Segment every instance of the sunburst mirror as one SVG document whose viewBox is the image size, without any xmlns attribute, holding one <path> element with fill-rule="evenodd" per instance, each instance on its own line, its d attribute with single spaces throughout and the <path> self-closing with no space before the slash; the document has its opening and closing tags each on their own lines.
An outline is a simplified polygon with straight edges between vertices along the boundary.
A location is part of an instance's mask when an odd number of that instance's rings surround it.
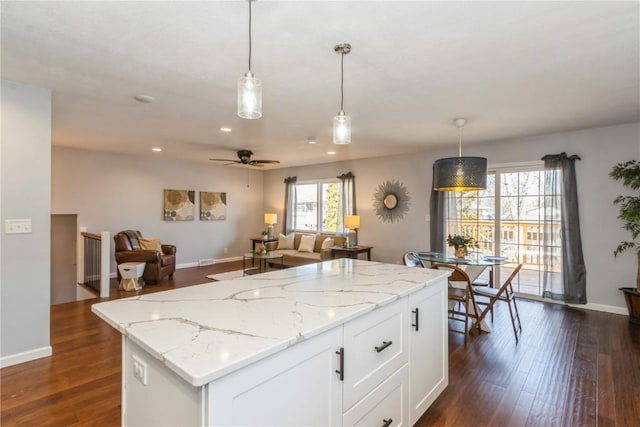
<svg viewBox="0 0 640 427">
<path fill-rule="evenodd" d="M 398 181 L 386 181 L 379 185 L 377 190 L 374 194 L 374 206 L 376 215 L 385 222 L 392 222 L 400 221 L 409 210 L 410 198 L 409 193 L 406 188 Z"/>
</svg>

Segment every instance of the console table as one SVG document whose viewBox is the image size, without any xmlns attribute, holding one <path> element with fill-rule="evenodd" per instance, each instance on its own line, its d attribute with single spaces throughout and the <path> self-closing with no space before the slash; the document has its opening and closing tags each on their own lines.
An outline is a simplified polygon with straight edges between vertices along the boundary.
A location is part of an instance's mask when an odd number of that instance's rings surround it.
<svg viewBox="0 0 640 427">
<path fill-rule="evenodd" d="M 350 247 L 334 246 L 331 250 L 332 259 L 341 258 L 346 258 L 357 259 L 359 254 L 365 253 L 367 256 L 367 260 L 371 262 L 371 252 L 372 246 L 354 246 Z"/>
<path fill-rule="evenodd" d="M 267 252 L 264 254 L 258 254 L 251 252 L 243 255 L 243 276 L 249 274 L 256 273 L 255 268 L 246 269 L 245 265 L 245 261 L 249 259 L 252 260 L 251 264 L 254 265 L 254 260 L 259 260 L 258 273 L 261 273 L 267 271 L 267 263 L 275 260 L 280 259 L 280 265 L 283 266 L 283 260 L 284 256 L 282 254 L 271 252 Z"/>
</svg>

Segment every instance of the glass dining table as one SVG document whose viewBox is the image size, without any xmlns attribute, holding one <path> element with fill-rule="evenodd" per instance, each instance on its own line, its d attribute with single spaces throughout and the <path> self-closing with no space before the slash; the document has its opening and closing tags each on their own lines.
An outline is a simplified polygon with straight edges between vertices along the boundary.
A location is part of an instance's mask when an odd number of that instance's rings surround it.
<svg viewBox="0 0 640 427">
<path fill-rule="evenodd" d="M 426 268 L 433 264 L 443 263 L 444 264 L 451 264 L 459 267 L 465 271 L 469 277 L 471 283 L 473 284 L 484 271 L 489 267 L 489 276 L 488 285 L 493 287 L 494 267 L 499 265 L 508 264 L 510 261 L 505 257 L 487 255 L 475 252 L 467 254 L 466 258 L 458 258 L 450 256 L 446 253 L 430 252 L 416 252 L 418 258 Z M 480 324 L 480 329 L 486 332 L 491 332 L 491 327 L 484 319 Z M 449 285 L 453 287 L 466 287 L 466 283 L 449 281 Z M 471 315 L 482 312 L 478 307 L 471 306 L 468 309 Z"/>
</svg>

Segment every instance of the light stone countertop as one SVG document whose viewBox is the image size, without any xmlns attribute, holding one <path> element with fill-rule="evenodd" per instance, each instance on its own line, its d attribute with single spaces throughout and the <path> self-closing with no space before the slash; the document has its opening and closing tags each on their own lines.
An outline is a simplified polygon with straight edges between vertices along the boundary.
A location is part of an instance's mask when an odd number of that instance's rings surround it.
<svg viewBox="0 0 640 427">
<path fill-rule="evenodd" d="M 93 312 L 194 386 L 200 386 L 282 350 L 296 343 L 324 332 L 372 310 L 425 287 L 449 272 L 350 259 L 338 259 L 325 262 L 249 276 L 95 304 L 91 307 Z"/>
</svg>

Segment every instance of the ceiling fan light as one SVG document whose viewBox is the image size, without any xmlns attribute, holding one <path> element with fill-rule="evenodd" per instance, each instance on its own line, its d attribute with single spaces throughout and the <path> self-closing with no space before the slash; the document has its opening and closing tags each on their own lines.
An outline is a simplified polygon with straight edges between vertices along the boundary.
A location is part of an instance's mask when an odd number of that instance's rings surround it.
<svg viewBox="0 0 640 427">
<path fill-rule="evenodd" d="M 344 111 L 340 111 L 338 115 L 334 117 L 333 122 L 333 143 L 340 145 L 351 144 L 351 118 L 344 113 Z"/>
<path fill-rule="evenodd" d="M 436 160 L 433 166 L 433 189 L 437 191 L 473 191 L 486 189 L 487 171 L 487 159 L 482 157 L 450 157 Z"/>
<path fill-rule="evenodd" d="M 249 71 L 246 74 L 238 80 L 237 95 L 238 93 L 238 116 L 245 119 L 259 119 L 262 115 L 262 85 L 260 80 L 254 77 L 253 72 Z"/>
</svg>

